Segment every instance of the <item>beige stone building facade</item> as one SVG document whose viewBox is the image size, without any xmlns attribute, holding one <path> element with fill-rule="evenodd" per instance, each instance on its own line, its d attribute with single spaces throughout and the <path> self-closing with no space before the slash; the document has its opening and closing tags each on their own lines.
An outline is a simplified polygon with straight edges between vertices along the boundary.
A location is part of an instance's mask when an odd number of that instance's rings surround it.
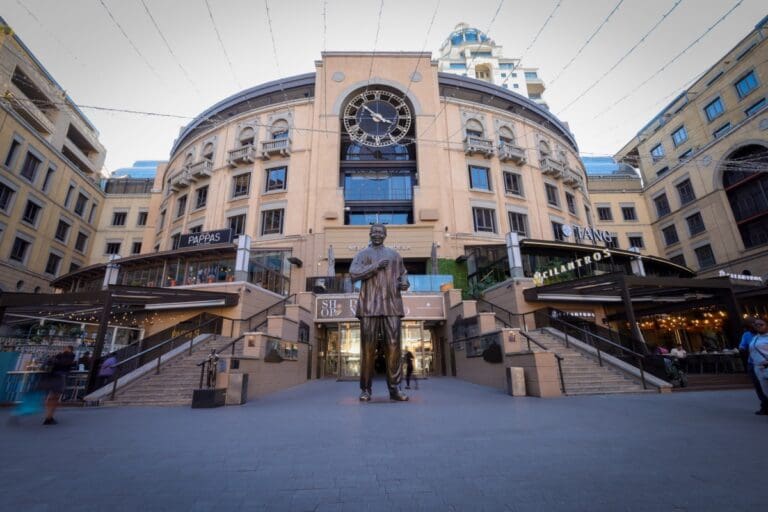
<svg viewBox="0 0 768 512">
<path fill-rule="evenodd" d="M 661 255 L 696 270 L 702 276 L 713 276 L 723 272 L 736 274 L 747 273 L 757 276 L 768 276 L 768 108 L 768 19 L 762 19 L 751 33 L 707 70 L 616 154 L 617 160 L 639 168 L 645 185 L 643 191 L 651 215 L 653 232 Z"/>
<path fill-rule="evenodd" d="M 0 286 L 3 291 L 39 292 L 49 290 L 49 282 L 56 277 L 88 265 L 104 203 L 104 195 L 98 185 L 106 151 L 98 139 L 98 133 L 94 127 L 4 21 L 0 19 L 0 130 Z"/>
</svg>

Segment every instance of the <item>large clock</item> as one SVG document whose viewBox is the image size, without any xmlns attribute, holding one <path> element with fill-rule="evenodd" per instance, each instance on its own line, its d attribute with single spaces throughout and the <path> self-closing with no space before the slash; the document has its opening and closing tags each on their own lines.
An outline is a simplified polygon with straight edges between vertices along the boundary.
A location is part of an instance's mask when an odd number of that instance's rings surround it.
<svg viewBox="0 0 768 512">
<path fill-rule="evenodd" d="M 397 143 L 405 137 L 411 125 L 412 119 L 411 112 L 403 98 L 389 91 L 372 89 L 363 92 L 353 98 L 345 108 L 343 118 L 344 126 L 350 138 L 354 141 L 367 146 L 379 147 L 391 145 Z"/>
</svg>

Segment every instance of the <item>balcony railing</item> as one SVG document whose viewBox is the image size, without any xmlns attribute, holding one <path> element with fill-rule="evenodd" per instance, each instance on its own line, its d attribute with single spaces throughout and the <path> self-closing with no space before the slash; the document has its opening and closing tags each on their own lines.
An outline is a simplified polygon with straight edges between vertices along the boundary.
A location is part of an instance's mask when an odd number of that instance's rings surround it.
<svg viewBox="0 0 768 512">
<path fill-rule="evenodd" d="M 565 164 L 548 156 L 541 156 L 541 170 L 545 175 L 549 175 L 558 178 L 562 178 L 564 174 L 565 170 Z"/>
<path fill-rule="evenodd" d="M 565 173 L 563 179 L 563 183 L 571 186 L 574 188 L 580 188 L 582 185 L 582 179 L 577 172 L 571 169 L 567 169 Z"/>
<path fill-rule="evenodd" d="M 187 187 L 190 185 L 190 173 L 186 170 L 184 170 L 171 177 L 170 182 L 170 186 L 173 191 L 177 191 Z"/>
<path fill-rule="evenodd" d="M 263 141 L 261 143 L 261 157 L 264 159 L 268 159 L 274 155 L 279 155 L 285 157 L 289 156 L 291 152 L 291 138 L 281 138 L 283 139 L 278 139 Z"/>
<path fill-rule="evenodd" d="M 239 164 L 246 164 L 253 163 L 256 158 L 256 151 L 253 144 L 248 144 L 239 148 L 228 151 L 228 165 L 235 167 Z"/>
<path fill-rule="evenodd" d="M 360 290 L 360 285 L 359 281 L 353 282 L 351 278 L 347 276 L 328 276 L 324 277 L 307 277 L 306 290 L 319 294 L 356 293 Z M 418 293 L 431 293 L 443 291 L 447 288 L 453 288 L 453 275 L 409 275 L 408 279 L 411 285 L 408 291 Z"/>
<path fill-rule="evenodd" d="M 202 178 L 210 177 L 212 173 L 213 169 L 213 164 L 210 160 L 204 159 L 200 161 L 193 164 L 188 167 L 188 174 L 191 179 Z"/>
<path fill-rule="evenodd" d="M 493 156 L 494 151 L 493 140 L 472 136 L 467 136 L 464 141 L 465 154 L 481 154 L 487 157 Z"/>
<path fill-rule="evenodd" d="M 23 94 L 14 84 L 10 84 L 10 90 L 7 91 L 5 97 L 10 103 L 14 109 L 18 113 L 37 130 L 43 134 L 47 135 L 53 132 L 55 128 L 53 123 L 37 105 Z"/>
<path fill-rule="evenodd" d="M 507 142 L 501 142 L 499 145 L 499 159 L 502 161 L 512 161 L 522 165 L 526 160 L 525 151 L 520 147 Z"/>
</svg>

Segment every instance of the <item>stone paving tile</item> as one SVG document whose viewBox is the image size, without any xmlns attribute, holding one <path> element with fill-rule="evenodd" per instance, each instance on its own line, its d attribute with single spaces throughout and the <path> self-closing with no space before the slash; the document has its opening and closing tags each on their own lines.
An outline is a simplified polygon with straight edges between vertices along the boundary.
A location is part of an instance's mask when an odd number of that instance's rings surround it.
<svg viewBox="0 0 768 512">
<path fill-rule="evenodd" d="M 9 411 L 0 409 L 0 510 L 54 512 L 80 511 L 193 510 L 353 512 L 380 511 L 628 511 L 632 512 L 752 510 L 761 507 L 765 464 L 753 448 L 764 444 L 767 418 L 754 416 L 755 398 L 749 390 L 663 395 L 588 396 L 556 399 L 512 398 L 500 392 L 453 379 L 437 378 L 421 382 L 410 403 L 359 404 L 354 382 L 315 381 L 242 406 L 198 411 L 183 407 L 144 407 L 62 410 L 56 427 L 43 427 L 39 418 L 22 418 L 17 425 L 6 424 Z M 383 395 L 383 383 L 376 382 L 374 390 Z"/>
</svg>

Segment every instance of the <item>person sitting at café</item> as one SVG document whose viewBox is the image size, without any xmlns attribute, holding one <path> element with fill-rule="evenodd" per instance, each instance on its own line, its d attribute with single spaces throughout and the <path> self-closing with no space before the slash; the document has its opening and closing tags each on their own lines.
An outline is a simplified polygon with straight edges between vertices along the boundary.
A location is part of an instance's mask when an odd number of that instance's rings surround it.
<svg viewBox="0 0 768 512">
<path fill-rule="evenodd" d="M 675 347 L 671 350 L 670 355 L 675 358 L 675 360 L 678 365 L 682 370 L 687 371 L 687 363 L 686 356 L 687 358 L 687 353 L 680 342 L 678 342 Z"/>
</svg>

